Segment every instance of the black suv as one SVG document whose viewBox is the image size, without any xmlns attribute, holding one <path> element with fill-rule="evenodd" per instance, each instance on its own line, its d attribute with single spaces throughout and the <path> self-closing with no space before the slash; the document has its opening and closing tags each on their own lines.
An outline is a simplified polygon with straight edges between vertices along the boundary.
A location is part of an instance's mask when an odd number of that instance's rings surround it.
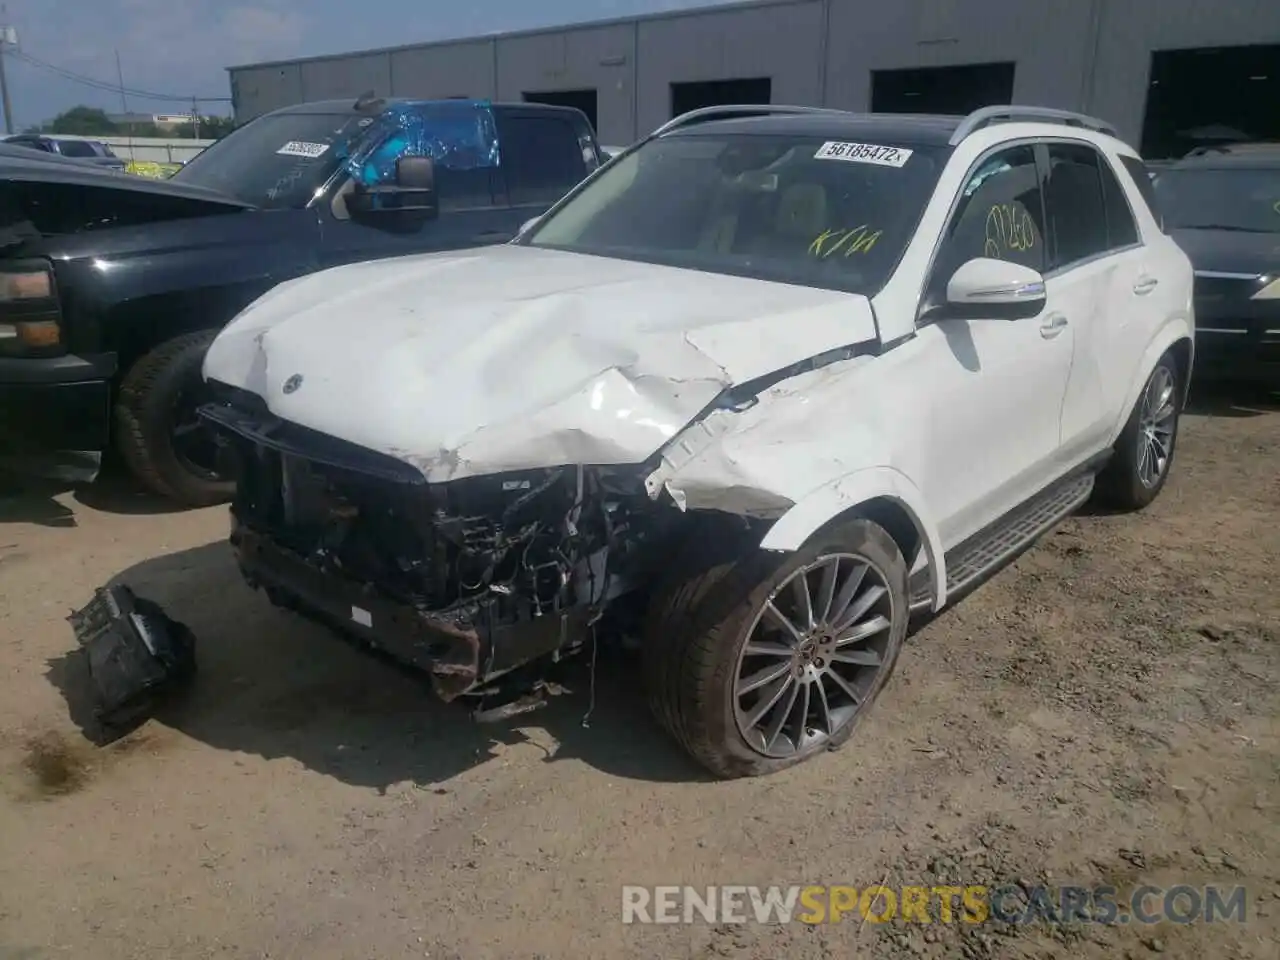
<svg viewBox="0 0 1280 960">
<path fill-rule="evenodd" d="M 1280 386 L 1280 143 L 1254 143 L 1200 148 L 1158 172 L 1153 186 L 1166 229 L 1189 255 L 1195 268 L 1196 370 L 1198 378 Z"/>
<path fill-rule="evenodd" d="M 291 106 L 255 119 L 204 151 L 167 181 L 127 177 L 26 150 L 0 150 L 0 456 L 38 472 L 85 480 L 97 474 L 102 452 L 113 438 L 126 464 L 150 489 L 185 504 L 200 505 L 223 501 L 232 490 L 216 470 L 216 449 L 194 413 L 205 397 L 201 369 L 205 349 L 217 332 L 245 306 L 285 280 L 354 261 L 507 242 L 603 161 L 586 115 L 572 108 L 479 101 L 409 101 L 366 98 Z M 359 336 L 360 316 L 351 316 L 352 336 Z"/>
</svg>

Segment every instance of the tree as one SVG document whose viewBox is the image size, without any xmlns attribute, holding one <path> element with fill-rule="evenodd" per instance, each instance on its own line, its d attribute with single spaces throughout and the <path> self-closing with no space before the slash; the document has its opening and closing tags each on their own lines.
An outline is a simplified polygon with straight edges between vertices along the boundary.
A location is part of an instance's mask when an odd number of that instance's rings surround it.
<svg viewBox="0 0 1280 960">
<path fill-rule="evenodd" d="M 198 126 L 198 139 L 204 139 L 217 140 L 229 133 L 235 128 L 234 118 L 218 116 L 200 116 Z M 197 139 L 197 124 L 184 124 L 175 128 L 169 135 L 180 138 L 189 139 Z"/>
<path fill-rule="evenodd" d="M 235 127 L 234 117 L 212 116 L 210 117 L 202 117 L 200 121 L 200 138 L 205 139 L 219 139 L 230 133 Z"/>
<path fill-rule="evenodd" d="M 117 127 L 102 110 L 81 105 L 71 108 L 56 116 L 48 126 L 48 131 L 55 134 L 64 134 L 77 136 L 112 135 L 117 132 Z"/>
</svg>

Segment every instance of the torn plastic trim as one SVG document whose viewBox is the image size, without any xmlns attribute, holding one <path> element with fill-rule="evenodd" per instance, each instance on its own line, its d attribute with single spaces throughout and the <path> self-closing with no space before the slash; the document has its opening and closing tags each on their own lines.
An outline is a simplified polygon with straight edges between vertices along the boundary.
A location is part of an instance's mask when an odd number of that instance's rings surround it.
<svg viewBox="0 0 1280 960">
<path fill-rule="evenodd" d="M 163 698 L 189 681 L 196 674 L 195 637 L 187 626 L 168 617 L 158 604 L 135 595 L 126 585 L 113 585 L 96 590 L 94 598 L 83 608 L 67 617 L 86 660 L 97 720 L 108 733 L 122 734 L 147 719 Z"/>
</svg>

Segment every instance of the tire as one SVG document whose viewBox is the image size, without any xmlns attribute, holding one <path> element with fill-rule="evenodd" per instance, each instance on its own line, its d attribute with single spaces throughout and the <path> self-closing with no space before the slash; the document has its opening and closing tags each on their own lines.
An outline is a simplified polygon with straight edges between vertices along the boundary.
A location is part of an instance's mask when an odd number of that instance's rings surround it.
<svg viewBox="0 0 1280 960">
<path fill-rule="evenodd" d="M 644 672 L 650 707 L 661 725 L 706 769 L 722 780 L 775 773 L 845 744 L 892 674 L 906 633 L 908 618 L 907 566 L 895 542 L 881 526 L 857 517 L 820 532 L 801 550 L 785 557 L 759 550 L 753 542 L 740 545 L 735 559 L 700 565 L 696 556 L 689 560 L 694 572 L 677 576 L 655 599 L 645 633 Z M 793 581 L 804 572 L 815 611 L 822 605 L 824 577 L 834 554 L 846 559 L 836 559 L 832 593 L 838 598 L 848 572 L 859 561 L 868 567 L 850 610 L 873 584 L 881 593 L 868 615 L 888 621 L 875 634 L 839 647 L 843 657 L 860 650 L 877 654 L 877 665 L 850 666 L 822 660 L 837 647 L 833 638 L 805 654 L 804 644 L 792 643 L 793 653 L 781 658 L 776 645 L 757 629 L 774 592 L 780 610 L 796 597 Z M 827 720 L 850 709 L 836 704 L 846 699 L 829 675 L 838 667 L 846 677 L 860 677 L 852 683 L 862 702 L 840 724 L 824 722 L 821 702 L 832 704 Z M 775 663 L 788 669 L 745 704 L 736 693 L 740 671 L 751 677 L 773 672 Z M 806 743 L 789 734 L 801 715 L 827 728 Z M 758 727 L 748 727 L 743 715 L 760 706 L 768 709 Z M 767 738 L 786 704 L 790 703 L 782 731 L 768 746 Z M 743 655 L 749 638 L 771 650 L 765 655 Z M 815 681 L 807 671 L 820 669 L 823 675 Z M 791 700 L 789 683 L 801 691 Z M 766 708 L 772 690 L 777 706 Z"/>
<path fill-rule="evenodd" d="M 1183 390 L 1182 375 L 1173 354 L 1166 353 L 1157 363 L 1148 378 L 1116 442 L 1114 455 L 1098 477 L 1094 495 L 1095 502 L 1107 508 L 1123 511 L 1141 510 L 1153 502 L 1162 490 L 1174 462 Z M 1152 477 L 1150 454 L 1142 451 L 1157 449 L 1147 446 L 1154 431 L 1155 437 L 1163 436 L 1166 454 L 1157 474 Z M 1169 411 L 1166 416 L 1150 409 L 1150 403 L 1166 395 Z"/>
<path fill-rule="evenodd" d="M 136 361 L 125 374 L 118 393 L 115 408 L 116 445 L 130 472 L 145 486 L 161 496 L 187 506 L 200 507 L 225 502 L 234 492 L 234 484 L 219 478 L 211 469 L 205 470 L 184 456 L 175 442 L 175 429 L 202 385 L 200 377 L 203 358 L 217 331 L 209 330 L 186 334 L 162 343 Z"/>
</svg>

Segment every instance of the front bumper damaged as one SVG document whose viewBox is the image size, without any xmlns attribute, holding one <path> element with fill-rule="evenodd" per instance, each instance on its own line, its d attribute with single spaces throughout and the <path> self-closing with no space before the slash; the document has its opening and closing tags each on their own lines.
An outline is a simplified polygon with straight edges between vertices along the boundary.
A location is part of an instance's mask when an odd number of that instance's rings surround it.
<svg viewBox="0 0 1280 960">
<path fill-rule="evenodd" d="M 167 616 L 156 603 L 138 596 L 127 586 L 116 585 L 98 589 L 88 605 L 68 617 L 85 658 L 96 720 L 109 738 L 121 735 L 145 721 L 164 700 L 190 682 L 196 672 L 195 639 L 189 627 Z"/>
<path fill-rule="evenodd" d="M 384 594 L 373 584 L 361 582 L 285 548 L 237 519 L 230 538 L 244 578 L 252 586 L 264 589 L 273 602 L 332 628 L 430 676 L 434 692 L 447 703 L 540 657 L 575 648 L 587 634 L 588 612 L 584 609 L 570 609 L 512 622 L 500 622 L 497 609 L 503 598 L 497 594 L 464 602 L 444 610 L 427 611 Z"/>
</svg>

